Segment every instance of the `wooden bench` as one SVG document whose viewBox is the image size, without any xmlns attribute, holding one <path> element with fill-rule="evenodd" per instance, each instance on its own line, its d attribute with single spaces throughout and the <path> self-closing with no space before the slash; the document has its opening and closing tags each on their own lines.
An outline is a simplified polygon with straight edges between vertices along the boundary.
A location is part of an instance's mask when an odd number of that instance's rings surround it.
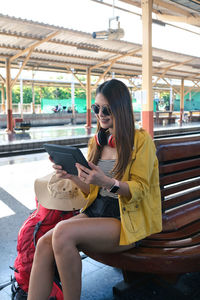
<svg viewBox="0 0 200 300">
<path fill-rule="evenodd" d="M 193 111 L 189 111 L 189 115 L 188 118 L 189 122 L 196 122 L 200 121 L 200 110 L 191 110 Z"/>
<path fill-rule="evenodd" d="M 125 282 L 129 282 L 133 279 L 137 278 L 143 274 L 149 275 L 170 280 L 174 280 L 178 279 L 179 275 L 190 272 L 200 272 L 200 140 L 198 136 L 192 140 L 188 140 L 176 139 L 172 141 L 165 140 L 156 142 L 157 150 L 157 154 L 159 161 L 160 183 L 162 202 L 163 230 L 161 233 L 155 234 L 141 241 L 140 246 L 124 252 L 115 254 L 85 253 L 95 260 L 113 267 L 120 268 L 123 272 Z"/>
<path fill-rule="evenodd" d="M 29 122 L 24 121 L 22 118 L 14 118 L 13 121 L 13 126 L 15 130 L 23 130 L 21 131 L 29 130 L 31 126 L 30 120 Z"/>
<path fill-rule="evenodd" d="M 177 116 L 172 114 L 174 113 L 171 111 L 156 111 L 154 116 L 154 120 L 156 125 L 164 125 L 164 121 L 167 124 L 171 124 L 175 123 L 175 121 L 177 118 Z"/>
</svg>

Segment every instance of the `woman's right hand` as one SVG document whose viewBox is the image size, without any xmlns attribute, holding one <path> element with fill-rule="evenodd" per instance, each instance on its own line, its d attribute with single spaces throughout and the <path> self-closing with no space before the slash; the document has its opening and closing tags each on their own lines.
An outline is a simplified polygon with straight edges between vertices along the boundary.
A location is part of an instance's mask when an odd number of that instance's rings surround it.
<svg viewBox="0 0 200 300">
<path fill-rule="evenodd" d="M 49 157 L 50 161 L 53 163 L 53 167 L 56 172 L 56 176 L 63 179 L 68 179 L 73 180 L 73 181 L 85 194 L 89 194 L 90 189 L 88 184 L 87 184 L 80 180 L 78 176 L 70 174 L 69 174 L 61 168 L 63 167 L 55 164 L 51 157 Z"/>
<path fill-rule="evenodd" d="M 74 176 L 75 175 L 69 174 L 64 170 L 63 171 L 62 166 L 58 165 L 57 166 L 49 155 L 50 162 L 51 161 L 53 164 L 53 166 L 52 166 L 55 170 L 56 171 L 56 175 L 60 178 L 67 179 L 72 179 Z"/>
<path fill-rule="evenodd" d="M 62 166 L 54 164 L 53 165 L 54 170 L 55 168 L 56 174 L 57 176 L 64 179 L 72 179 L 74 176 L 75 175 L 69 174 L 64 170 L 63 171 Z"/>
</svg>

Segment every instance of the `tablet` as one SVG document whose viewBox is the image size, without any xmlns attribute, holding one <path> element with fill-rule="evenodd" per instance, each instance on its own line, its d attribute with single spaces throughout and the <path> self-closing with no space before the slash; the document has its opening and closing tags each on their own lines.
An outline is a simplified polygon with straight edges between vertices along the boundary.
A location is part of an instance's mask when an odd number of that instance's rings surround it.
<svg viewBox="0 0 200 300">
<path fill-rule="evenodd" d="M 45 144 L 43 145 L 45 149 L 49 154 L 53 160 L 55 164 L 60 165 L 62 166 L 63 170 L 67 171 L 67 173 L 75 175 L 78 175 L 78 172 L 76 166 L 75 167 L 76 162 L 77 162 L 86 167 L 90 169 L 91 169 L 89 166 L 87 161 L 79 148 L 68 146 L 52 144 Z"/>
</svg>

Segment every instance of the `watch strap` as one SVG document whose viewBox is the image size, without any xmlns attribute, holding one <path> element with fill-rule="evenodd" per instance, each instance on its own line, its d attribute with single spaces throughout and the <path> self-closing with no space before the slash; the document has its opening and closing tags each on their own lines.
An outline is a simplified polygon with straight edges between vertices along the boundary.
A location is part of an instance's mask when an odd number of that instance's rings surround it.
<svg viewBox="0 0 200 300">
<path fill-rule="evenodd" d="M 115 181 L 114 183 L 111 187 L 111 188 L 107 190 L 112 193 L 116 193 L 119 189 L 119 181 L 115 179 L 113 180 Z"/>
</svg>

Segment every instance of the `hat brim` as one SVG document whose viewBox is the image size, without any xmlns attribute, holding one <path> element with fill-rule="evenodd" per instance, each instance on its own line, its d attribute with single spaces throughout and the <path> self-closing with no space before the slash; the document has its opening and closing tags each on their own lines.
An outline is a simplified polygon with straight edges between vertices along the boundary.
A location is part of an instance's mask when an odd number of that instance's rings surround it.
<svg viewBox="0 0 200 300">
<path fill-rule="evenodd" d="M 58 210 L 67 211 L 79 210 L 85 206 L 86 202 L 81 192 L 79 190 L 78 196 L 75 198 L 71 199 L 70 197 L 63 199 L 56 199 L 52 197 L 48 189 L 48 183 L 51 178 L 53 174 L 49 174 L 41 178 L 36 179 L 34 183 L 35 194 L 39 203 L 44 207 L 50 209 Z"/>
</svg>

